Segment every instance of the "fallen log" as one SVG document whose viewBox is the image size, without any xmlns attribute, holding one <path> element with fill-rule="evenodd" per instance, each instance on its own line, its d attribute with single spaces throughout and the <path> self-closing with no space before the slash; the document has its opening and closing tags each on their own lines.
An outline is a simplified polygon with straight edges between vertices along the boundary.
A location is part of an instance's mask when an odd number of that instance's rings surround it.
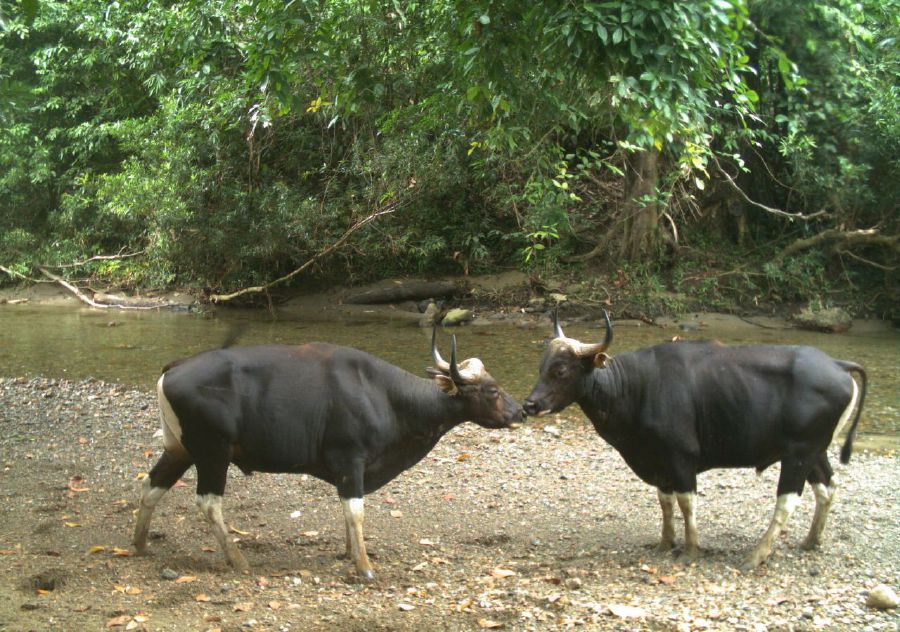
<svg viewBox="0 0 900 632">
<path fill-rule="evenodd" d="M 887 247 L 896 251 L 900 250 L 900 235 L 881 235 L 877 229 L 864 229 L 849 231 L 844 231 L 837 229 L 828 229 L 810 237 L 798 239 L 788 246 L 777 255 L 777 259 L 783 259 L 796 253 L 816 246 L 829 241 L 835 241 L 840 247 L 858 245 L 871 245 Z"/>
<path fill-rule="evenodd" d="M 343 298 L 343 302 L 349 304 L 370 304 L 393 303 L 411 300 L 415 301 L 432 298 L 447 298 L 455 295 L 463 288 L 451 281 L 396 280 L 389 283 L 357 290 L 348 291 Z"/>
<path fill-rule="evenodd" d="M 38 267 L 39 271 L 46 277 L 59 284 L 77 297 L 82 302 L 94 308 L 102 309 L 141 310 L 158 309 L 169 306 L 164 304 L 148 306 L 146 305 L 128 305 L 116 303 L 108 303 L 100 302 L 88 296 L 78 288 L 61 277 L 50 272 L 45 267 Z M 98 294 L 93 295 L 103 297 L 108 295 Z"/>
</svg>

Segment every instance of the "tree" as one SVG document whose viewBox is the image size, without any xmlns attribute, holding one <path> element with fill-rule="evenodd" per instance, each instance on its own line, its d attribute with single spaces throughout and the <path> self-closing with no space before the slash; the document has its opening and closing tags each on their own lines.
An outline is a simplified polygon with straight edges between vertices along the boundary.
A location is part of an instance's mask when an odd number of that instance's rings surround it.
<svg viewBox="0 0 900 632">
<path fill-rule="evenodd" d="M 496 0 L 483 4 L 457 3 L 462 28 L 458 85 L 465 86 L 472 115 L 481 115 L 489 147 L 495 151 L 518 150 L 523 141 L 535 144 L 528 151 L 579 158 L 581 153 L 611 144 L 621 152 L 635 156 L 627 160 L 626 193 L 618 219 L 609 228 L 619 255 L 634 260 L 654 260 L 660 247 L 659 208 L 666 206 L 660 180 L 676 171 L 683 177 L 705 178 L 703 157 L 722 118 L 740 120 L 750 117 L 758 95 L 744 81 L 749 57 L 745 54 L 747 9 L 743 0 L 679 3 L 629 0 L 572 4 L 561 2 L 524 3 Z"/>
</svg>

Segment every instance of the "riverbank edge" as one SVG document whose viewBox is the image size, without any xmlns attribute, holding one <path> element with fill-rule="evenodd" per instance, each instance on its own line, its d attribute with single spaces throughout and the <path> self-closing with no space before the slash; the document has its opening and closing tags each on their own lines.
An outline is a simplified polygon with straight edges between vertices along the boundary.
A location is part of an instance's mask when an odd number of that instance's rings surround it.
<svg viewBox="0 0 900 632">
<path fill-rule="evenodd" d="M 546 325 L 550 313 L 558 312 L 563 321 L 600 321 L 604 310 L 608 310 L 618 326 L 653 326 L 693 332 L 707 328 L 735 330 L 753 327 L 781 330 L 804 328 L 792 319 L 798 307 L 790 305 L 768 305 L 750 309 L 736 305 L 710 310 L 698 302 L 680 300 L 669 302 L 670 310 L 660 306 L 667 303 L 628 295 L 626 291 L 610 294 L 603 302 L 584 295 L 576 280 L 539 281 L 519 271 L 474 276 L 442 277 L 427 280 L 454 284 L 458 289 L 447 297 L 419 297 L 383 303 L 363 303 L 347 302 L 350 295 L 381 291 L 405 283 L 426 283 L 424 278 L 387 279 L 361 286 L 337 286 L 309 291 L 296 288 L 281 291 L 275 300 L 252 303 L 209 303 L 197 290 L 183 289 L 160 291 L 150 290 L 126 293 L 110 288 L 85 291 L 79 296 L 57 283 L 39 283 L 0 287 L 0 306 L 32 305 L 87 308 L 115 313 L 120 310 L 168 310 L 213 316 L 240 309 L 266 309 L 314 320 L 326 320 L 338 317 L 360 322 L 400 321 L 423 324 L 422 303 L 434 298 L 445 310 L 456 306 L 472 313 L 464 324 L 478 326 L 506 322 L 528 329 Z M 855 318 L 850 331 L 856 332 L 891 331 L 893 326 L 889 321 Z M 92 298 L 93 306 L 84 301 Z"/>
<path fill-rule="evenodd" d="M 610 306 L 586 304 L 559 292 L 535 292 L 525 275 L 508 274 L 458 278 L 466 284 L 459 294 L 445 301 L 445 306 L 464 307 L 472 312 L 472 318 L 464 326 L 474 328 L 497 326 L 512 326 L 549 335 L 551 331 L 551 316 L 557 309 L 563 326 L 578 322 L 596 328 L 598 339 L 602 336 L 602 309 L 609 308 L 617 328 L 652 327 L 660 331 L 661 339 L 675 339 L 680 336 L 708 332 L 710 337 L 733 337 L 755 329 L 786 331 L 801 329 L 788 317 L 759 310 L 753 313 L 729 313 L 706 311 L 694 311 L 648 317 L 629 317 L 628 307 L 621 311 L 616 304 Z M 296 294 L 271 308 L 276 314 L 312 322 L 339 320 L 358 324 L 391 322 L 414 326 L 426 325 L 415 301 L 408 300 L 385 304 L 357 304 L 345 302 L 348 294 L 386 288 L 401 281 L 392 278 L 365 286 L 337 287 L 322 291 Z M 0 309 L 14 310 L 19 307 L 37 306 L 78 310 L 105 311 L 112 316 L 119 311 L 113 307 L 99 309 L 90 307 L 60 286 L 48 283 L 0 288 Z M 235 316 L 248 309 L 260 311 L 260 307 L 203 304 L 194 294 L 182 291 L 128 295 L 133 302 L 158 302 L 157 310 L 174 310 L 195 317 L 213 318 Z M 848 332 L 831 335 L 854 336 L 876 335 L 897 332 L 890 322 L 874 319 L 854 319 Z M 889 435 L 861 433 L 857 441 L 859 447 L 881 453 L 900 450 L 900 438 Z M 108 290 L 103 296 L 112 298 L 125 296 Z"/>
</svg>

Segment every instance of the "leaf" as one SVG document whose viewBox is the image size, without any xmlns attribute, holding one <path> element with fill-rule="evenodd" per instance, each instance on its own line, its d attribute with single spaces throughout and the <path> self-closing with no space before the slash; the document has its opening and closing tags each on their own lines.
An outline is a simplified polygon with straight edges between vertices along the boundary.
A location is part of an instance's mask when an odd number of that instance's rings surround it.
<svg viewBox="0 0 900 632">
<path fill-rule="evenodd" d="M 425 546 L 434 546 L 434 542 L 431 540 L 427 538 L 423 538 L 419 540 L 419 544 Z"/>
<path fill-rule="evenodd" d="M 75 522 L 68 522 L 68 521 L 63 524 L 67 527 L 74 528 L 80 527 L 83 526 L 79 523 Z"/>
<path fill-rule="evenodd" d="M 178 577 L 175 581 L 176 585 L 177 584 L 191 583 L 197 580 L 196 576 L 185 575 Z"/>
<path fill-rule="evenodd" d="M 68 490 L 72 492 L 86 492 L 91 490 L 88 488 L 79 486 L 84 480 L 81 476 L 77 475 L 70 478 L 67 485 Z"/>
<path fill-rule="evenodd" d="M 250 532 L 240 530 L 233 526 L 229 526 L 229 532 L 244 536 L 246 536 L 250 535 Z"/>
<path fill-rule="evenodd" d="M 491 570 L 491 576 L 497 578 L 506 578 L 514 576 L 517 574 L 515 571 L 498 567 Z"/>
<path fill-rule="evenodd" d="M 106 551 L 107 546 L 99 545 L 93 545 L 95 546 L 91 546 L 89 550 L 89 554 L 95 554 Z"/>
<path fill-rule="evenodd" d="M 391 510 L 390 512 L 390 516 L 394 518 L 399 518 L 403 516 L 403 512 L 399 510 Z"/>
<path fill-rule="evenodd" d="M 402 611 L 410 611 L 416 608 L 415 607 L 415 606 L 411 604 L 403 602 L 402 602 L 398 604 L 398 609 Z"/>
<path fill-rule="evenodd" d="M 255 605 L 251 602 L 238 602 L 233 607 L 233 611 L 238 612 L 248 612 L 252 610 Z"/>
<path fill-rule="evenodd" d="M 486 629 L 494 629 L 503 627 L 504 623 L 491 620 L 484 618 L 478 620 L 479 627 Z"/>
<path fill-rule="evenodd" d="M 195 595 L 194 599 L 198 602 L 208 602 L 210 601 L 210 597 L 204 593 L 200 593 L 200 594 Z"/>
<path fill-rule="evenodd" d="M 678 577 L 674 576 L 659 576 L 658 579 L 659 583 L 667 585 L 671 585 L 675 583 Z"/>
<path fill-rule="evenodd" d="M 110 551 L 113 556 L 118 557 L 131 557 L 134 555 L 132 551 L 124 549 L 117 547 L 113 547 Z"/>
<path fill-rule="evenodd" d="M 309 530 L 311 531 L 305 531 L 300 534 L 304 536 L 305 537 L 314 538 L 318 536 L 320 532 L 313 530 Z"/>
<path fill-rule="evenodd" d="M 126 625 L 130 620 L 131 622 L 131 617 L 127 615 L 123 615 L 111 619 L 108 621 L 106 626 L 107 628 L 118 627 Z"/>
</svg>

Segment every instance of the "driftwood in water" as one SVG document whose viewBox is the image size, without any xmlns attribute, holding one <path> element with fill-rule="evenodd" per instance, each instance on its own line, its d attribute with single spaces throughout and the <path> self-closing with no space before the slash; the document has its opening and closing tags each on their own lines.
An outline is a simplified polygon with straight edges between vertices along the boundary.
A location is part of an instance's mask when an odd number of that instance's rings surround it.
<svg viewBox="0 0 900 632">
<path fill-rule="evenodd" d="M 461 290 L 460 286 L 451 281 L 396 280 L 388 284 L 356 290 L 349 291 L 343 298 L 343 302 L 349 304 L 370 304 L 393 303 L 411 300 L 420 300 L 432 298 L 441 298 L 453 296 Z"/>
<path fill-rule="evenodd" d="M 48 278 L 56 282 L 72 293 L 82 302 L 94 308 L 101 309 L 144 310 L 157 309 L 171 306 L 164 302 L 156 302 L 151 299 L 130 299 L 126 297 L 116 297 L 106 294 L 94 293 L 93 298 L 88 296 L 77 287 L 61 277 L 50 272 L 45 267 L 39 267 L 40 272 Z M 150 300 L 151 304 L 146 303 Z"/>
</svg>

